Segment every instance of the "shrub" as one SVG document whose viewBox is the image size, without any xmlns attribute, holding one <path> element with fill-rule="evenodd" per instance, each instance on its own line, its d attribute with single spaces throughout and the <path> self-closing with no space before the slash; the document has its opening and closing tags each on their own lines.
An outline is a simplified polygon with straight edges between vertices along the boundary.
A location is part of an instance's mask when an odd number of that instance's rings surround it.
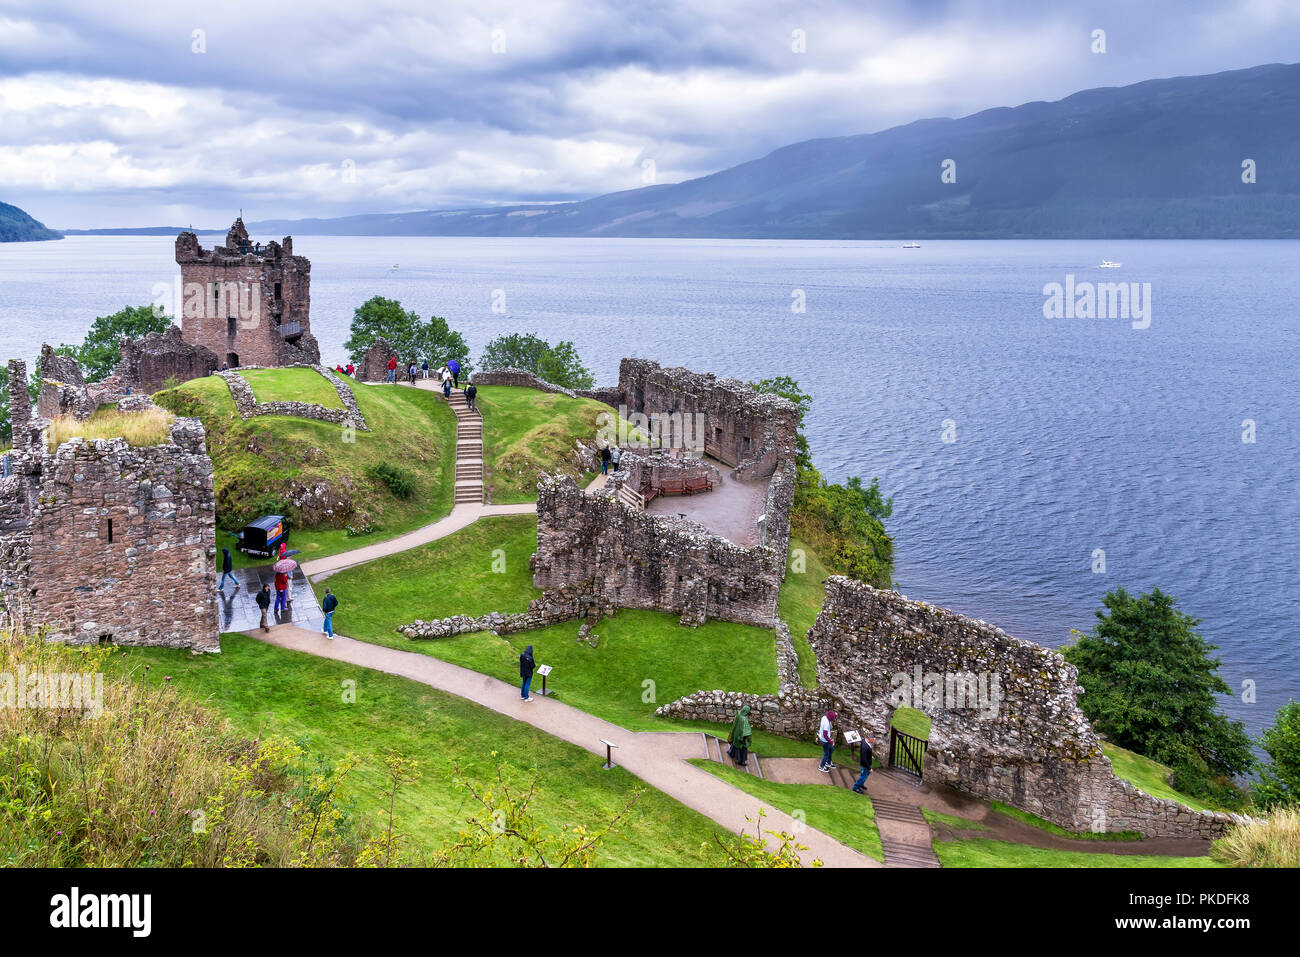
<svg viewBox="0 0 1300 957">
<path fill-rule="evenodd" d="M 1210 855 L 1214 860 L 1236 867 L 1264 867 L 1293 868 L 1300 867 L 1300 811 L 1295 808 L 1279 808 L 1265 818 L 1235 825 L 1221 838 L 1212 845 Z"/>
<path fill-rule="evenodd" d="M 416 477 L 408 471 L 388 463 L 382 463 L 373 467 L 371 471 L 373 475 L 387 487 L 397 498 L 404 501 L 412 498 L 416 490 Z"/>
</svg>

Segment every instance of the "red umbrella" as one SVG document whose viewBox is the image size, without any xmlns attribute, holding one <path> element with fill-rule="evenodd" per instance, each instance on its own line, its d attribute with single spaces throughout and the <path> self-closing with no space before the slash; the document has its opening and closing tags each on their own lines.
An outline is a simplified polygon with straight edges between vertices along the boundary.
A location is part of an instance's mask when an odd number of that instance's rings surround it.
<svg viewBox="0 0 1300 957">
<path fill-rule="evenodd" d="M 289 574 L 296 569 L 298 564 L 295 560 L 286 558 L 276 562 L 273 566 L 273 570 L 278 573 Z"/>
</svg>

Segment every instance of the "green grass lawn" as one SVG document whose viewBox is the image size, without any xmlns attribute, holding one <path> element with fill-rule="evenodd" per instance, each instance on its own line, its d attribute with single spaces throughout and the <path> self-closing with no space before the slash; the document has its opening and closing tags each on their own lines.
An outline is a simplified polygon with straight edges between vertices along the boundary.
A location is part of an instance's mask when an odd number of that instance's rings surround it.
<svg viewBox="0 0 1300 957">
<path fill-rule="evenodd" d="M 824 581 L 831 574 L 807 544 L 792 536 L 786 578 L 779 593 L 778 612 L 789 628 L 798 660 L 798 672 L 800 683 L 806 688 L 814 690 L 817 686 L 816 657 L 805 636 L 820 612 L 824 599 Z"/>
<path fill-rule="evenodd" d="M 999 801 L 993 801 L 991 805 L 994 811 L 1056 835 L 1079 840 L 1114 841 L 1142 840 L 1141 832 L 1131 831 L 1107 832 L 1073 832 L 1035 815 Z"/>
<path fill-rule="evenodd" d="M 726 765 L 701 759 L 690 762 L 748 793 L 770 807 L 801 819 L 809 826 L 877 861 L 883 861 L 883 851 L 870 798 L 839 787 L 825 785 L 782 783 L 765 781 Z"/>
<path fill-rule="evenodd" d="M 1064 851 L 1041 848 L 984 838 L 974 838 L 952 841 L 935 841 L 933 847 L 944 868 L 987 867 L 1054 868 L 1211 868 L 1223 866 L 1207 857 L 1173 857 L 1154 855 L 1131 855 L 1100 852 Z"/>
<path fill-rule="evenodd" d="M 1102 746 L 1105 754 L 1111 761 L 1115 774 L 1153 797 L 1177 801 L 1195 810 L 1213 810 L 1211 806 L 1199 800 L 1176 791 L 1167 783 L 1172 770 L 1160 763 L 1105 741 Z"/>
<path fill-rule="evenodd" d="M 929 738 L 931 723 L 929 717 L 919 710 L 908 707 L 899 707 L 894 710 L 891 720 L 891 726 L 906 734 L 926 740 Z"/>
<path fill-rule="evenodd" d="M 269 735 L 308 739 L 310 751 L 335 760 L 349 752 L 361 757 L 351 785 L 359 814 L 376 821 L 387 810 L 383 756 L 394 751 L 418 761 L 421 778 L 398 791 L 396 826 L 423 847 L 435 848 L 454 836 L 478 807 L 453 777 L 456 762 L 468 777 L 482 784 L 492 772 L 491 751 L 520 783 L 534 767 L 539 775 L 538 818 L 553 827 L 601 824 L 622 807 L 636 786 L 645 790 L 626 824 L 600 847 L 597 860 L 605 866 L 691 866 L 720 864 L 712 822 L 619 769 L 601 771 L 601 758 L 480 706 L 409 680 L 267 645 L 246 636 L 223 635 L 221 655 L 196 656 L 170 649 L 132 648 L 112 657 L 116 666 L 140 668 L 149 664 L 148 681 L 169 680 L 225 714 L 237 731 L 248 736 Z M 355 681 L 356 703 L 344 704 L 341 693 L 344 681 Z"/>
<path fill-rule="evenodd" d="M 483 417 L 484 443 L 484 473 L 488 500 L 494 504 L 536 501 L 536 479 L 541 472 L 571 474 L 583 484 L 591 478 L 590 473 L 580 474 L 575 456 L 575 441 L 591 445 L 596 438 L 601 412 L 616 418 L 616 411 L 599 401 L 543 392 L 525 387 L 479 386 L 476 403 Z"/>
<path fill-rule="evenodd" d="M 287 512 L 293 520 L 290 546 L 302 550 L 302 560 L 324 556 L 390 538 L 436 520 L 451 511 L 454 480 L 455 417 L 442 398 L 433 391 L 354 385 L 355 398 L 372 431 L 347 432 L 335 424 L 284 416 L 259 416 L 245 422 L 238 417 L 224 379 L 211 375 L 156 394 L 155 401 L 179 415 L 199 415 L 208 434 L 208 449 L 214 463 L 219 544 L 234 549 L 231 533 L 264 513 Z M 410 474 L 416 491 L 408 500 L 399 499 L 372 470 L 381 463 L 396 465 Z M 302 490 L 325 489 L 322 503 Z M 276 370 L 311 374 L 328 388 L 328 383 L 314 371 Z M 240 565 L 262 562 L 239 555 Z M 290 499 L 308 501 L 301 507 L 290 504 Z M 364 532 L 354 536 L 347 532 L 348 526 Z"/>
<path fill-rule="evenodd" d="M 240 373 L 249 384 L 258 402 L 293 401 L 315 404 L 332 409 L 343 409 L 344 405 L 335 387 L 314 369 L 307 368 L 254 369 Z"/>
<path fill-rule="evenodd" d="M 923 816 L 930 824 L 941 824 L 953 828 L 974 831 L 987 831 L 992 830 L 983 823 L 932 810 L 925 808 L 921 808 Z"/>
</svg>

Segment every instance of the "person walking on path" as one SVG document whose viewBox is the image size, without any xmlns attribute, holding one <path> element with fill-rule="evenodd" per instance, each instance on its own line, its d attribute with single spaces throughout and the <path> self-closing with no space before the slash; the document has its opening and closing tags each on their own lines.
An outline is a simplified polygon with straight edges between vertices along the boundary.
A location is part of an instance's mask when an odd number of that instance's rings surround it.
<svg viewBox="0 0 1300 957">
<path fill-rule="evenodd" d="M 422 364 L 422 377 L 427 380 L 429 377 L 430 370 L 428 361 L 429 360 L 425 359 Z"/>
<path fill-rule="evenodd" d="M 276 572 L 274 578 L 275 599 L 274 610 L 277 615 L 282 611 L 287 611 L 287 595 L 289 584 L 288 576 L 284 573 L 280 572 Z"/>
<path fill-rule="evenodd" d="M 397 360 L 396 356 L 391 356 L 387 364 L 387 377 L 386 381 L 395 384 L 396 378 Z"/>
<path fill-rule="evenodd" d="M 612 467 L 614 471 L 618 471 L 621 458 L 621 450 L 616 444 L 612 449 L 610 454 Z"/>
<path fill-rule="evenodd" d="M 728 753 L 738 766 L 743 767 L 747 766 L 748 753 L 752 740 L 752 731 L 748 716 L 751 709 L 749 705 L 744 705 L 740 709 L 734 721 L 728 738 L 729 746 Z"/>
<path fill-rule="evenodd" d="M 529 702 L 533 700 L 529 692 L 532 678 L 536 665 L 533 653 L 533 645 L 528 645 L 520 656 L 519 663 L 521 682 L 521 697 L 523 701 Z"/>
<path fill-rule="evenodd" d="M 332 616 L 338 605 L 338 599 L 327 586 L 325 591 L 325 595 L 322 601 L 322 609 L 325 615 L 323 630 L 327 637 L 332 640 L 334 636 L 332 625 Z"/>
<path fill-rule="evenodd" d="M 608 446 L 602 446 L 600 450 L 601 471 L 602 475 L 607 475 L 609 466 L 611 459 L 611 453 Z"/>
<path fill-rule="evenodd" d="M 449 400 L 452 390 L 452 378 L 449 373 L 442 378 L 442 390 L 445 398 Z"/>
<path fill-rule="evenodd" d="M 264 584 L 256 596 L 255 600 L 260 610 L 260 627 L 264 632 L 269 630 L 267 618 L 271 602 L 270 587 Z"/>
<path fill-rule="evenodd" d="M 833 723 L 836 718 L 836 713 L 832 710 L 826 712 L 820 723 L 817 739 L 823 750 L 823 756 L 819 765 L 819 770 L 827 774 L 837 767 L 832 761 L 834 746 L 834 736 Z"/>
<path fill-rule="evenodd" d="M 228 548 L 223 547 L 222 550 L 223 555 L 222 560 L 222 575 L 218 590 L 224 591 L 225 583 L 227 578 L 234 582 L 236 591 L 239 589 L 239 582 L 233 575 L 233 558 Z"/>
<path fill-rule="evenodd" d="M 412 386 L 415 384 L 417 375 L 417 367 L 415 361 L 411 360 L 408 367 L 408 374 L 409 382 Z"/>
<path fill-rule="evenodd" d="M 458 361 L 454 359 L 448 361 L 447 367 L 451 374 L 454 388 L 459 388 L 459 377 L 460 365 Z"/>
<path fill-rule="evenodd" d="M 860 744 L 860 759 L 861 773 L 853 787 L 854 791 L 860 794 L 865 793 L 865 784 L 871 770 L 873 756 L 872 739 L 868 738 L 863 738 Z"/>
<path fill-rule="evenodd" d="M 465 388 L 465 396 L 468 410 L 477 411 L 475 403 L 477 391 L 477 387 L 471 383 Z"/>
</svg>

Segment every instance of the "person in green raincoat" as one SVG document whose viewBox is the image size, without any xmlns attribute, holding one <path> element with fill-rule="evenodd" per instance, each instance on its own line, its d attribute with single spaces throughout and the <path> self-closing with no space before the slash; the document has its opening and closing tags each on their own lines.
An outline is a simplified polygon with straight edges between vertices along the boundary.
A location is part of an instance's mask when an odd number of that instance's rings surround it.
<svg viewBox="0 0 1300 957">
<path fill-rule="evenodd" d="M 749 705 L 743 705 L 735 719 L 728 738 L 729 744 L 728 754 L 739 766 L 743 767 L 747 765 L 748 752 L 752 741 L 752 730 L 748 716 L 751 710 Z"/>
</svg>

